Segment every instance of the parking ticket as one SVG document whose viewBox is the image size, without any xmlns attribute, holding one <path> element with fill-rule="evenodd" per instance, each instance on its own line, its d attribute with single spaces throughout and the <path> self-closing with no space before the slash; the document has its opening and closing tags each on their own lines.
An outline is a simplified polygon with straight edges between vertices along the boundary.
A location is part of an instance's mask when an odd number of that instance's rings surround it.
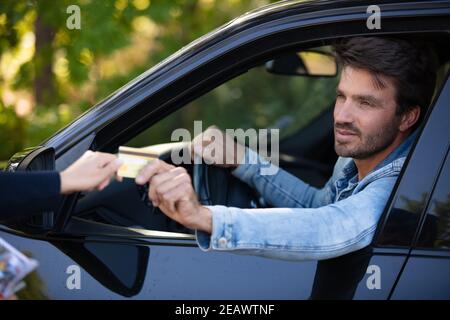
<svg viewBox="0 0 450 320">
<path fill-rule="evenodd" d="M 120 146 L 119 149 L 118 158 L 123 162 L 119 169 L 117 173 L 118 176 L 129 178 L 135 178 L 142 169 L 152 161 L 159 157 L 157 154 L 146 152 L 138 148 L 134 148 L 130 147 Z"/>
</svg>

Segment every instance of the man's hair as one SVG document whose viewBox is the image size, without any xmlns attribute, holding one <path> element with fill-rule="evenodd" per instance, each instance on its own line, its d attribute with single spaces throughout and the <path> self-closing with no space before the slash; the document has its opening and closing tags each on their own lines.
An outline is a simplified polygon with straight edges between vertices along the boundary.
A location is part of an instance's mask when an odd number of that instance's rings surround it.
<svg viewBox="0 0 450 320">
<path fill-rule="evenodd" d="M 381 76 L 386 76 L 394 82 L 397 107 L 397 115 L 402 114 L 415 106 L 419 106 L 421 109 L 419 121 L 413 126 L 413 130 L 421 123 L 433 96 L 436 82 L 436 67 L 435 58 L 429 44 L 397 38 L 383 37 L 371 36 L 373 37 L 356 37 L 348 38 L 337 41 L 334 45 L 334 50 L 338 63 L 343 67 L 349 66 L 355 68 L 368 70 L 373 76 L 374 83 L 378 88 L 383 88 L 387 85 Z"/>
</svg>

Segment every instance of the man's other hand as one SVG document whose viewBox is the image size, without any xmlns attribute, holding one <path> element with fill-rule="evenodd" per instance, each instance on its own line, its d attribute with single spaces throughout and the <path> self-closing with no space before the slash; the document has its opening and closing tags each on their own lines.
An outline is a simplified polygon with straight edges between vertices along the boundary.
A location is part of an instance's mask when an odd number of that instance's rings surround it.
<svg viewBox="0 0 450 320">
<path fill-rule="evenodd" d="M 234 141 L 233 137 L 223 132 L 218 128 L 213 125 L 194 138 L 191 144 L 192 154 L 203 158 L 207 164 L 213 164 L 222 167 L 229 167 L 236 168 L 243 160 L 245 152 L 245 147 L 241 144 Z"/>
</svg>

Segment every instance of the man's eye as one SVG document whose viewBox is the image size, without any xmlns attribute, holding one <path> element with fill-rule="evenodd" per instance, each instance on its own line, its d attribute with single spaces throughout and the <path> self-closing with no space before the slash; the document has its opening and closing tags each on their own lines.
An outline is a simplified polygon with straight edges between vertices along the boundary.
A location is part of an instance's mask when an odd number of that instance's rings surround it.
<svg viewBox="0 0 450 320">
<path fill-rule="evenodd" d="M 337 94 L 336 97 L 336 99 L 343 99 L 344 97 L 345 96 L 341 94 Z"/>
<path fill-rule="evenodd" d="M 360 105 L 365 106 L 371 106 L 371 103 L 367 101 L 362 101 L 361 100 Z"/>
</svg>

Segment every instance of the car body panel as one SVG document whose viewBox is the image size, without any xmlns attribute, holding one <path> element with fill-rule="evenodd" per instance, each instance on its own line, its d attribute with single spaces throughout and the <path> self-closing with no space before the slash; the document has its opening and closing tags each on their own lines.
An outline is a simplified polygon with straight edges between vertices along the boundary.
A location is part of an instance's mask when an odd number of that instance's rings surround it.
<svg viewBox="0 0 450 320">
<path fill-rule="evenodd" d="M 141 299 L 295 299 L 308 299 L 312 293 L 313 283 L 317 265 L 316 261 L 298 262 L 286 261 L 225 253 L 205 253 L 195 246 L 147 245 L 119 244 L 135 251 L 138 247 L 148 249 L 149 255 L 148 263 L 142 279 L 142 287 L 137 294 L 131 295 L 107 279 L 100 279 L 99 275 L 90 274 L 97 268 L 98 263 L 95 259 L 78 256 L 74 258 L 62 252 L 67 243 L 55 241 L 51 244 L 45 241 L 29 239 L 2 232 L 0 236 L 20 250 L 29 254 L 40 263 L 36 278 L 41 278 L 42 287 L 38 287 L 32 283 L 24 290 L 39 291 L 29 293 L 52 299 L 122 299 L 126 298 Z M 402 264 L 401 255 L 391 254 L 368 255 L 369 260 L 364 259 L 357 269 L 351 261 L 352 270 L 346 290 L 335 286 L 334 280 L 342 275 L 334 270 L 323 276 L 330 280 L 325 286 L 329 295 L 344 299 L 348 298 L 348 292 L 356 292 L 355 299 L 386 299 L 395 281 Z M 122 278 L 129 278 L 129 274 L 134 274 L 136 266 L 122 254 L 118 253 L 118 243 L 84 239 L 78 246 L 101 244 L 103 254 L 108 255 L 112 265 L 120 265 L 119 270 L 124 270 Z M 381 289 L 369 289 L 367 284 L 372 273 L 366 271 L 369 265 L 380 266 L 382 273 Z M 69 267 L 75 265 L 81 268 L 81 289 L 70 289 L 71 273 L 67 273 Z M 320 295 L 316 292 L 315 299 L 326 298 Z M 341 263 L 342 270 L 349 267 Z"/>
</svg>

